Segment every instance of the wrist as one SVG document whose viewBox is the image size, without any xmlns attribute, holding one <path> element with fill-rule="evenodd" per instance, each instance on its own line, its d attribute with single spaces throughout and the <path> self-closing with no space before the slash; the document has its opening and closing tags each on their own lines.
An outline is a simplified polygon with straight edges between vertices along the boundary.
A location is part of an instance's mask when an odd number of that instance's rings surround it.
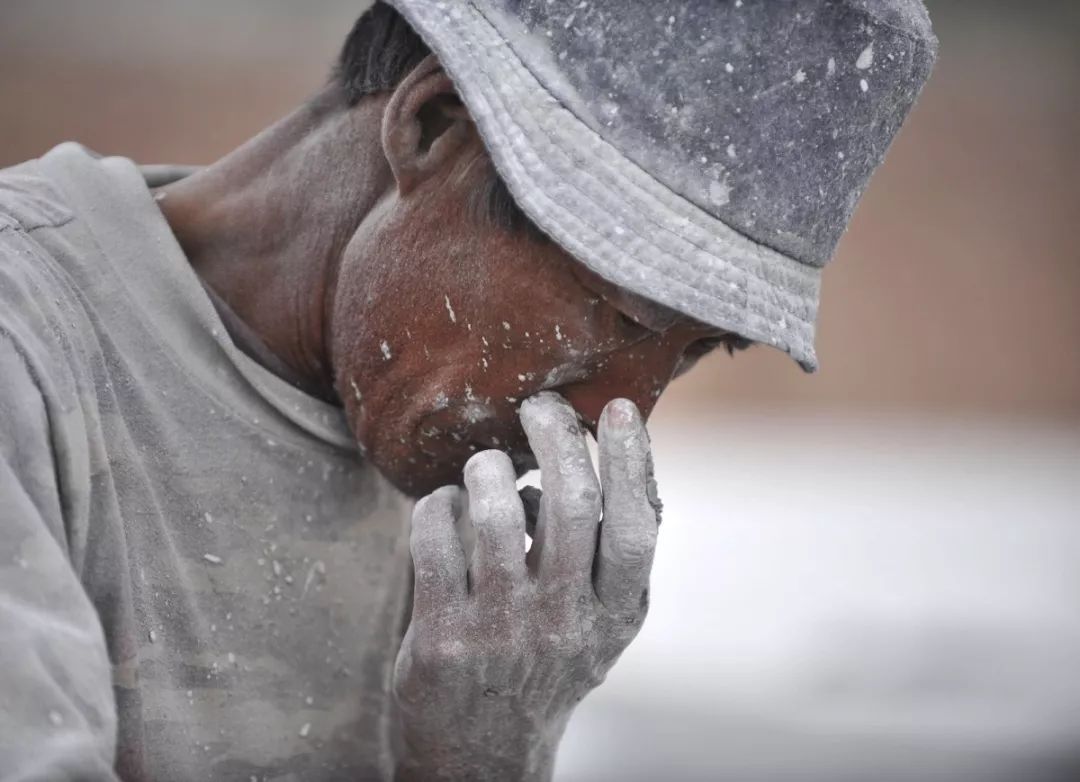
<svg viewBox="0 0 1080 782">
<path fill-rule="evenodd" d="M 405 714 L 399 714 L 396 745 L 397 764 L 395 782 L 446 781 L 485 779 L 528 782 L 543 782 L 551 778 L 557 752 L 569 716 L 543 724 L 530 720 L 511 719 L 504 715 L 496 719 L 460 716 L 437 721 L 410 719 Z"/>
</svg>

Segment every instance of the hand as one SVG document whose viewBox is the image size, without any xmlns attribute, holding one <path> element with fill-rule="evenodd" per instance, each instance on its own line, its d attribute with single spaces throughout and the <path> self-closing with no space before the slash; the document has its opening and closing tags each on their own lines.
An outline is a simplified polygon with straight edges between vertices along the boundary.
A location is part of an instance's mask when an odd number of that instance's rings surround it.
<svg viewBox="0 0 1080 782">
<path fill-rule="evenodd" d="M 601 681 L 639 629 L 647 611 L 649 578 L 657 533 L 659 505 L 655 498 L 648 437 L 638 409 L 625 399 L 610 402 L 600 419 L 598 434 L 601 482 L 596 479 L 576 412 L 561 396 L 546 392 L 523 403 L 520 416 L 544 482 L 533 546 L 525 552 L 526 517 L 510 459 L 498 450 L 476 454 L 464 468 L 476 545 L 469 565 L 454 525 L 460 498 L 456 487 L 443 488 L 419 502 L 414 513 L 411 545 L 416 577 L 412 620 L 399 653 L 394 679 L 405 747 L 399 779 L 544 779 L 550 776 L 557 744 L 574 706 Z"/>
</svg>

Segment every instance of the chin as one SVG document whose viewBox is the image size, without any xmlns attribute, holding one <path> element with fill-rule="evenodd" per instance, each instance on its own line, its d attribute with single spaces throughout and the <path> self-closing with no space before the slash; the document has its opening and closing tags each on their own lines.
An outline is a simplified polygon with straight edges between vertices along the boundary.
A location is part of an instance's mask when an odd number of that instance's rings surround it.
<svg viewBox="0 0 1080 782">
<path fill-rule="evenodd" d="M 373 458 L 372 463 L 379 471 L 396 489 L 412 499 L 417 500 L 431 493 L 444 486 L 461 484 L 461 470 L 452 468 L 437 468 L 433 469 L 427 466 L 417 467 L 410 469 L 400 469 L 396 462 L 383 466 L 377 458 Z"/>
<path fill-rule="evenodd" d="M 481 424 L 447 425 L 447 421 L 461 421 L 452 410 L 441 410 L 422 417 L 415 426 L 381 432 L 369 449 L 367 457 L 386 479 L 407 496 L 418 499 L 444 486 L 462 485 L 464 466 L 473 455 L 486 450 L 498 450 L 509 455 L 518 478 L 536 468 L 537 464 L 517 421 L 516 413 L 512 411 L 509 420 L 492 420 Z"/>
</svg>

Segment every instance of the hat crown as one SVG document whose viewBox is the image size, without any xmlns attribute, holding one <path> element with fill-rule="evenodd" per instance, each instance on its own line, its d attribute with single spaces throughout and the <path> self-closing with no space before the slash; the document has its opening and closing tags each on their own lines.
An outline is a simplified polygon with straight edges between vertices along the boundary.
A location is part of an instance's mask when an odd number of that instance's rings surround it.
<svg viewBox="0 0 1080 782">
<path fill-rule="evenodd" d="M 929 75 L 936 53 L 936 42 L 921 0 L 473 0 L 553 97 L 628 158 L 672 190 L 750 239 L 806 264 L 819 267 L 829 260 L 873 171 L 878 166 Z"/>
</svg>

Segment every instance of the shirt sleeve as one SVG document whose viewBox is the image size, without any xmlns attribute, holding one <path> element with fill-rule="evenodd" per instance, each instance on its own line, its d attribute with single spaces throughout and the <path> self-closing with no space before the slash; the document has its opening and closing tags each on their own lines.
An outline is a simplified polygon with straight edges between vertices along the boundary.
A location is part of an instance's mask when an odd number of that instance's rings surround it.
<svg viewBox="0 0 1080 782">
<path fill-rule="evenodd" d="M 23 351 L 0 329 L 0 780 L 77 780 L 87 782 L 119 779 L 114 771 L 117 720 L 109 660 L 102 625 L 70 561 L 61 498 L 51 444 L 49 421 L 39 383 Z"/>
</svg>

